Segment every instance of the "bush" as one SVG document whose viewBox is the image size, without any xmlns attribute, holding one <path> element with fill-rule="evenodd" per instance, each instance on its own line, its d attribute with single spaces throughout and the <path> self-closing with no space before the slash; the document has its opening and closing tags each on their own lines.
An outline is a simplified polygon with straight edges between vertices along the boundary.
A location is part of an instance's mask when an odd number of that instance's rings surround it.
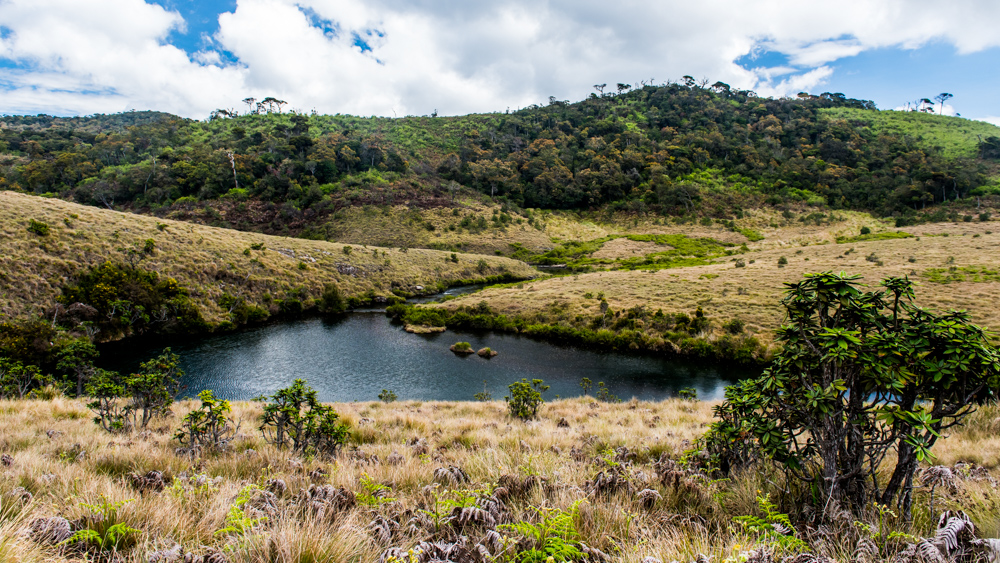
<svg viewBox="0 0 1000 563">
<path fill-rule="evenodd" d="M 93 421 L 107 431 L 112 433 L 127 432 L 137 428 L 145 428 L 154 417 L 165 415 L 180 389 L 179 379 L 184 373 L 179 367 L 179 357 L 167 347 L 161 355 L 141 364 L 138 373 L 123 378 L 119 373 L 97 369 L 86 387 L 87 393 L 94 400 L 86 405 L 97 415 Z"/>
<path fill-rule="evenodd" d="M 740 258 L 735 261 L 735 267 L 738 268 L 742 268 L 746 266 L 746 261 L 742 258 Z"/>
<path fill-rule="evenodd" d="M 228 401 L 217 399 L 212 390 L 204 390 L 198 395 L 202 405 L 197 409 L 192 411 L 183 418 L 181 428 L 175 432 L 174 437 L 184 447 L 190 450 L 199 449 L 221 450 L 225 448 L 239 430 L 239 424 L 234 426 L 228 416 L 232 409 Z"/>
<path fill-rule="evenodd" d="M 24 365 L 17 361 L 6 358 L 0 357 L 0 399 L 23 399 L 33 390 L 39 388 L 49 381 L 48 377 L 42 374 L 38 367 L 33 365 Z"/>
<path fill-rule="evenodd" d="M 716 411 L 717 420 L 705 438 L 707 450 L 717 455 L 721 468 L 746 464 L 763 456 L 782 464 L 787 471 L 817 488 L 816 498 L 836 498 L 860 511 L 872 501 L 892 506 L 898 498 L 908 521 L 912 502 L 912 479 L 918 463 L 930 458 L 930 451 L 944 429 L 957 425 L 973 410 L 976 400 L 1000 385 L 1000 355 L 983 330 L 971 323 L 968 313 L 934 314 L 913 305 L 913 284 L 906 278 L 883 279 L 884 291 L 863 292 L 856 287 L 859 277 L 826 272 L 806 275 L 806 280 L 790 285 L 783 302 L 787 320 L 775 337 L 782 346 L 771 365 L 759 378 L 744 380 L 726 390 L 725 401 Z M 895 466 L 887 480 L 874 474 L 890 451 L 895 452 Z"/>
<path fill-rule="evenodd" d="M 721 327 L 729 333 L 735 335 L 742 333 L 745 329 L 745 323 L 742 319 L 735 318 L 723 324 Z"/>
<path fill-rule="evenodd" d="M 398 397 L 392 390 L 382 389 L 377 398 L 384 403 L 388 403 L 395 402 Z"/>
<path fill-rule="evenodd" d="M 509 413 L 512 417 L 524 420 L 536 418 L 539 406 L 545 401 L 540 394 L 550 389 L 541 379 L 532 379 L 530 383 L 527 379 L 522 379 L 518 382 L 514 382 L 508 386 L 511 395 L 503 397 L 508 406 Z"/>
<path fill-rule="evenodd" d="M 780 256 L 777 262 L 778 266 L 779 267 L 783 267 L 787 265 L 788 263 L 788 259 L 784 256 Z"/>
<path fill-rule="evenodd" d="M 866 226 L 862 226 L 860 230 L 860 235 L 867 235 L 871 234 L 871 229 Z"/>
<path fill-rule="evenodd" d="M 339 422 L 339 415 L 331 407 L 323 405 L 317 400 L 317 392 L 307 385 L 303 379 L 297 379 L 291 387 L 280 390 L 271 397 L 271 403 L 265 406 L 259 428 L 265 440 L 279 448 L 290 448 L 293 453 L 310 454 L 335 455 L 347 440 L 349 430 L 347 426 Z"/>
<path fill-rule="evenodd" d="M 48 236 L 50 232 L 50 227 L 46 223 L 37 221 L 33 219 L 29 219 L 29 224 L 27 228 L 28 232 L 35 234 L 39 236 Z"/>
<path fill-rule="evenodd" d="M 347 308 L 346 301 L 344 300 L 342 292 L 337 284 L 331 283 L 324 286 L 319 305 L 320 312 L 330 314 L 343 313 Z"/>
</svg>

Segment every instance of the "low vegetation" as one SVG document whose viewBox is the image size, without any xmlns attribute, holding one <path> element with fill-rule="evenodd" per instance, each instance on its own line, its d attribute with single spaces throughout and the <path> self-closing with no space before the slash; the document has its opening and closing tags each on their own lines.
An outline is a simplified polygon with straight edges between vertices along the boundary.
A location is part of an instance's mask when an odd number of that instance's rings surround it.
<svg viewBox="0 0 1000 563">
<path fill-rule="evenodd" d="M 933 466 L 921 462 L 914 492 L 912 521 L 905 521 L 894 508 L 875 505 L 832 513 L 828 524 L 818 529 L 811 496 L 778 470 L 764 465 L 719 479 L 685 462 L 685 452 L 712 420 L 712 404 L 682 400 L 612 403 L 586 398 L 545 401 L 528 423 L 510 417 L 504 402 L 378 402 L 329 405 L 349 429 L 336 457 L 291 454 L 255 431 L 266 407 L 258 403 L 234 402 L 223 415 L 226 424 L 243 428 L 220 447 L 192 452 L 171 436 L 182 420 L 204 410 L 204 401 L 179 401 L 172 406 L 175 418 L 155 418 L 147 431 L 112 436 L 85 420 L 90 416 L 82 401 L 57 397 L 50 400 L 0 401 L 3 464 L 0 468 L 0 556 L 9 561 L 78 561 L 110 558 L 130 562 L 188 560 L 200 562 L 303 561 L 527 561 L 531 557 L 563 554 L 573 561 L 778 561 L 780 557 L 808 553 L 838 561 L 913 561 L 930 546 L 951 558 L 989 552 L 989 539 L 1000 535 L 996 520 L 999 412 L 995 406 L 981 408 L 935 447 Z M 960 526 L 965 517 L 976 525 L 948 544 L 936 520 L 943 513 L 941 528 Z"/>
<path fill-rule="evenodd" d="M 520 262 L 501 257 L 463 254 L 452 257 L 444 251 L 356 246 L 349 255 L 344 245 L 245 233 L 104 210 L 0 190 L 0 232 L 4 238 L 4 251 L 0 257 L 0 278 L 6 290 L 0 295 L 0 315 L 9 319 L 74 317 L 65 310 L 77 302 L 90 307 L 99 340 L 176 326 L 179 331 L 191 332 L 201 324 L 226 327 L 319 309 L 333 312 L 376 300 L 389 301 L 396 294 L 409 295 L 434 292 L 454 284 L 533 277 L 538 274 Z M 29 230 L 31 216 L 51 226 L 44 238 Z"/>
</svg>

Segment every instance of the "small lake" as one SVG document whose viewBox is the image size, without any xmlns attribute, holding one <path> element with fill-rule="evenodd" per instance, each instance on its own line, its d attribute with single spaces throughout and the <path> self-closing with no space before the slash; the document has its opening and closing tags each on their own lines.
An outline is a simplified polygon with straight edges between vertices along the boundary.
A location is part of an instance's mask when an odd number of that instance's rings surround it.
<svg viewBox="0 0 1000 563">
<path fill-rule="evenodd" d="M 681 388 L 694 387 L 702 399 L 721 399 L 726 385 L 753 374 L 749 371 L 651 357 L 589 351 L 575 347 L 555 345 L 516 335 L 496 333 L 457 333 L 453 331 L 429 335 L 410 334 L 391 322 L 382 311 L 354 312 L 335 319 L 313 318 L 169 343 L 182 362 L 184 396 L 194 396 L 203 389 L 212 389 L 218 396 L 231 400 L 248 400 L 261 395 L 270 395 L 299 378 L 305 379 L 325 402 L 374 401 L 382 389 L 393 390 L 400 400 L 473 400 L 475 394 L 486 390 L 498 401 L 507 393 L 507 385 L 522 378 L 541 378 L 551 386 L 544 398 L 581 396 L 580 380 L 585 377 L 593 381 L 595 394 L 598 381 L 604 381 L 613 394 L 624 400 L 634 397 L 651 401 L 676 395 Z M 102 349 L 101 367 L 124 372 L 135 370 L 140 362 L 159 354 L 166 343 L 145 341 L 114 344 Z M 448 349 L 456 341 L 469 341 L 475 349 L 488 346 L 500 354 L 489 360 L 474 355 L 458 356 Z"/>
</svg>

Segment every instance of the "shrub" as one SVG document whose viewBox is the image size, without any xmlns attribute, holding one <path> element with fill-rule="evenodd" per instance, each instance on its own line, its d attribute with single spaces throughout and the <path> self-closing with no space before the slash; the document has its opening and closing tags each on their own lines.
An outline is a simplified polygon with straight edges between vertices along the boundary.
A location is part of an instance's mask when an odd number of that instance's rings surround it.
<svg viewBox="0 0 1000 563">
<path fill-rule="evenodd" d="M 503 397 L 508 406 L 509 413 L 512 417 L 524 420 L 528 420 L 536 417 L 539 407 L 544 401 L 541 394 L 548 390 L 549 386 L 544 384 L 542 379 L 533 379 L 529 382 L 526 378 L 508 385 L 510 395 Z"/>
<path fill-rule="evenodd" d="M 862 226 L 860 230 L 860 235 L 867 235 L 871 234 L 871 229 L 866 226 Z"/>
<path fill-rule="evenodd" d="M 783 267 L 788 264 L 788 259 L 784 256 L 780 256 L 777 262 L 778 266 L 779 267 Z"/>
<path fill-rule="evenodd" d="M 338 285 L 331 283 L 324 286 L 324 289 L 320 299 L 319 308 L 320 312 L 330 314 L 341 313 L 347 310 L 346 302 Z"/>
<path fill-rule="evenodd" d="M 384 403 L 388 403 L 395 402 L 398 397 L 392 390 L 382 389 L 377 398 Z"/>
<path fill-rule="evenodd" d="M 615 395 L 610 392 L 610 390 L 603 381 L 598 382 L 598 389 L 595 398 L 599 401 L 611 403 L 620 403 L 622 400 Z"/>
<path fill-rule="evenodd" d="M 112 433 L 127 432 L 137 428 L 145 428 L 154 417 L 164 415 L 173 401 L 173 397 L 180 390 L 179 379 L 184 374 L 178 365 L 179 357 L 167 347 L 161 355 L 141 364 L 138 373 L 124 378 L 117 373 L 99 369 L 95 373 L 86 387 L 87 393 L 93 400 L 87 406 L 97 415 L 93 421 L 107 431 Z"/>
<path fill-rule="evenodd" d="M 481 274 L 485 274 L 489 269 L 489 265 L 485 259 L 480 259 L 477 263 L 476 267 L 478 272 Z"/>
<path fill-rule="evenodd" d="M 729 333 L 734 335 L 742 333 L 745 329 L 745 323 L 742 319 L 735 318 L 723 324 L 721 327 Z"/>
<path fill-rule="evenodd" d="M 696 401 L 698 398 L 698 392 L 696 388 L 690 387 L 686 387 L 678 390 L 678 397 L 683 400 L 692 401 Z"/>
<path fill-rule="evenodd" d="M 271 403 L 265 406 L 259 428 L 265 440 L 279 448 L 288 448 L 297 453 L 334 455 L 347 440 L 349 427 L 339 422 L 339 415 L 331 407 L 323 405 L 317 400 L 317 392 L 307 385 L 303 379 L 296 379 L 292 386 L 278 391 L 270 398 Z"/>
<path fill-rule="evenodd" d="M 33 390 L 46 384 L 49 380 L 36 365 L 24 365 L 20 362 L 6 358 L 0 357 L 0 399 L 22 399 Z"/>
<path fill-rule="evenodd" d="M 746 266 L 746 261 L 742 258 L 740 258 L 735 261 L 735 267 L 738 268 L 742 268 Z"/>
<path fill-rule="evenodd" d="M 234 425 L 228 416 L 231 411 L 229 401 L 217 399 L 212 390 L 204 390 L 198 395 L 202 405 L 188 414 L 182 419 L 181 428 L 175 432 L 174 437 L 184 447 L 192 450 L 196 448 L 219 450 L 225 448 L 239 430 L 239 425 Z"/>
<path fill-rule="evenodd" d="M 28 232 L 32 233 L 39 236 L 48 236 L 50 232 L 50 228 L 48 224 L 33 219 L 29 219 L 29 224 L 27 228 Z"/>
<path fill-rule="evenodd" d="M 717 420 L 705 438 L 707 449 L 718 455 L 723 467 L 729 464 L 745 464 L 761 455 L 770 458 L 820 492 L 817 498 L 837 498 L 860 510 L 872 500 L 891 506 L 898 498 L 908 521 L 912 502 L 912 479 L 918 463 L 927 459 L 942 430 L 956 425 L 975 408 L 975 400 L 1000 384 L 1000 354 L 982 329 L 972 324 L 966 312 L 937 315 L 913 305 L 913 284 L 906 278 L 883 279 L 884 291 L 863 292 L 856 287 L 859 277 L 826 272 L 806 275 L 805 280 L 790 285 L 783 300 L 788 322 L 777 333 L 776 341 L 782 345 L 771 366 L 758 378 L 745 380 L 726 389 L 726 401 L 716 409 Z M 889 451 L 896 451 L 896 462 L 888 479 L 877 479 L 874 473 Z"/>
</svg>

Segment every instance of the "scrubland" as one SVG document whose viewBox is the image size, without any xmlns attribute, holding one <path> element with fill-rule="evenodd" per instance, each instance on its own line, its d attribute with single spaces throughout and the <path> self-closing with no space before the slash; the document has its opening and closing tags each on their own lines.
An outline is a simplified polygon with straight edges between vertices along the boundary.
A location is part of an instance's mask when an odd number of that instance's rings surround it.
<svg viewBox="0 0 1000 563">
<path fill-rule="evenodd" d="M 544 404 L 538 420 L 523 422 L 508 417 L 503 402 L 434 402 L 354 403 L 333 405 L 351 427 L 349 442 L 336 458 L 294 458 L 266 443 L 256 429 L 260 403 L 234 403 L 233 418 L 240 421 L 238 436 L 225 451 L 178 455 L 171 433 L 195 402 L 174 403 L 174 416 L 154 421 L 149 432 L 111 436 L 94 425 L 82 401 L 56 397 L 49 401 L 0 402 L 0 500 L 0 559 L 11 561 L 76 561 L 96 555 L 46 540 L 41 519 L 63 517 L 74 531 L 92 520 L 92 505 L 124 503 L 112 518 L 138 531 L 111 560 L 143 562 L 177 560 L 251 562 L 379 561 L 392 548 L 425 550 L 426 554 L 401 561 L 428 561 L 433 548 L 465 541 L 472 555 L 453 549 L 452 561 L 506 561 L 526 540 L 511 524 L 570 514 L 576 540 L 588 547 L 588 561 L 747 561 L 768 561 L 770 548 L 790 557 L 797 551 L 844 561 L 881 559 L 856 550 L 871 539 L 856 517 L 840 515 L 820 526 L 807 501 L 808 491 L 768 465 L 720 479 L 679 463 L 711 419 L 712 403 L 685 401 L 602 403 L 587 397 Z M 955 481 L 934 491 L 934 512 L 961 508 L 974 520 L 979 538 L 1000 535 L 997 478 L 1000 456 L 1000 408 L 984 407 L 937 445 L 935 464 L 954 468 Z M 784 552 L 772 536 L 744 529 L 732 519 L 742 515 L 762 516 L 757 498 L 765 496 L 796 525 L 792 535 L 806 543 Z M 883 529 L 920 536 L 933 535 L 930 489 L 918 486 L 911 524 L 868 509 L 859 520 Z M 902 547 L 907 541 L 874 538 L 883 554 Z M 461 522 L 461 508 L 480 507 Z M 483 545 L 491 557 L 479 553 L 474 545 Z"/>
</svg>

